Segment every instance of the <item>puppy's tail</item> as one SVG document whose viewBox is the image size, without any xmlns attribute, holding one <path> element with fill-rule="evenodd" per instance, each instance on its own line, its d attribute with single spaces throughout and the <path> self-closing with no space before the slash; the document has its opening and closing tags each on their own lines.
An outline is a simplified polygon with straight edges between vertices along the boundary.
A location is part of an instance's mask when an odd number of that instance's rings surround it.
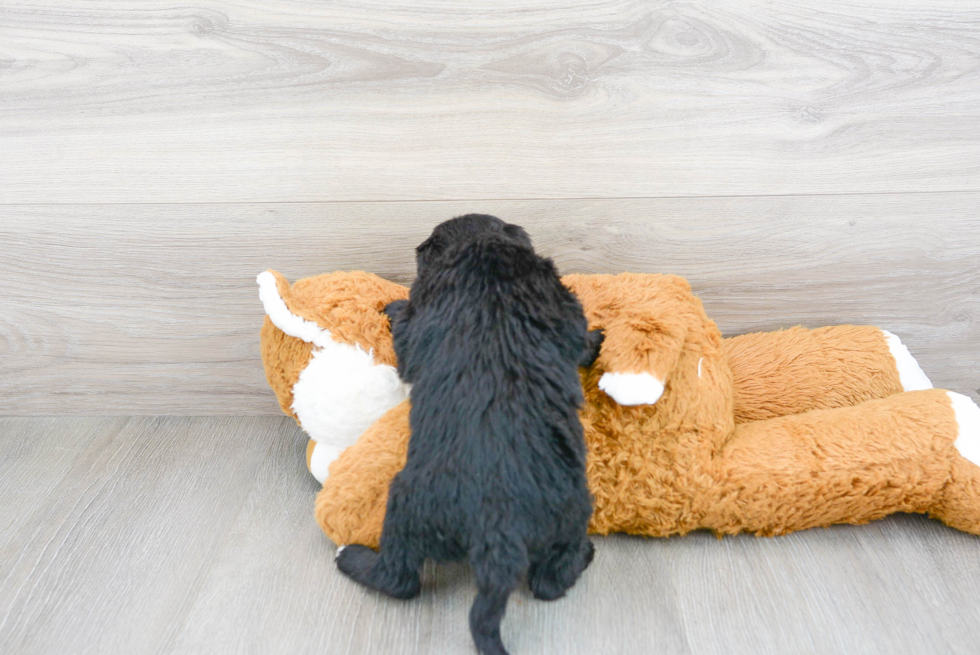
<svg viewBox="0 0 980 655">
<path fill-rule="evenodd" d="M 473 550 L 470 559 L 476 576 L 478 594 L 471 608 L 469 619 L 471 634 L 480 655 L 508 655 L 500 637 L 500 625 L 504 615 L 509 596 L 516 587 L 521 577 L 528 567 L 527 551 L 522 541 L 515 539 L 497 537 Z"/>
</svg>

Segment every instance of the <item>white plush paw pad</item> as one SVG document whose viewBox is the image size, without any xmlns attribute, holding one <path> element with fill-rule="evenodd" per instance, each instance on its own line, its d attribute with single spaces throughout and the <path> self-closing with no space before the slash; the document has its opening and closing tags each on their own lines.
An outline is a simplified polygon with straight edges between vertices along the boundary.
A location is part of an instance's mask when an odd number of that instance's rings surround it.
<svg viewBox="0 0 980 655">
<path fill-rule="evenodd" d="M 897 368 L 904 391 L 931 389 L 933 385 L 909 351 L 907 347 L 903 344 L 898 336 L 886 330 L 881 331 L 886 338 L 890 351 L 895 360 Z"/>
<path fill-rule="evenodd" d="M 630 406 L 656 403 L 662 395 L 664 390 L 664 383 L 648 373 L 605 373 L 600 379 L 598 384 L 599 388 L 615 400 L 619 405 Z"/>
<path fill-rule="evenodd" d="M 953 443 L 960 455 L 980 467 L 980 407 L 970 398 L 964 395 L 953 392 L 946 392 L 951 400 L 959 430 L 957 440 Z"/>
<path fill-rule="evenodd" d="M 328 476 L 329 465 L 339 457 L 341 450 L 322 443 L 315 443 L 310 459 L 309 467 L 312 474 L 319 483 L 323 484 Z"/>
</svg>

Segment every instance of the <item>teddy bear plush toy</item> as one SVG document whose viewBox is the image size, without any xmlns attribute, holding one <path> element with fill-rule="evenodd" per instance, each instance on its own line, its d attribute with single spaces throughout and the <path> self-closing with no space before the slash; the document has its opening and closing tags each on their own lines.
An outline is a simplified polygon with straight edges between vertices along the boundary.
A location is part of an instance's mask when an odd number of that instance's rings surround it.
<svg viewBox="0 0 980 655">
<path fill-rule="evenodd" d="M 875 327 L 845 326 L 787 330 L 723 338 L 684 279 L 667 275 L 567 275 L 562 281 L 579 297 L 591 327 L 605 330 L 605 342 L 593 367 L 580 371 L 586 400 L 580 412 L 588 448 L 587 475 L 595 503 L 590 532 L 666 536 L 706 528 L 720 535 L 742 532 L 771 535 L 838 523 L 863 523 L 896 512 L 926 513 L 957 529 L 980 535 L 980 408 L 966 396 L 934 388 L 898 337 Z M 321 528 L 334 543 L 378 546 L 390 480 L 405 464 L 409 435 L 408 387 L 398 379 L 385 305 L 408 296 L 408 289 L 366 272 L 331 273 L 290 283 L 274 270 L 259 274 L 260 295 L 267 315 L 260 339 L 266 374 L 283 410 L 309 434 L 308 467 L 323 484 L 314 511 Z"/>
</svg>

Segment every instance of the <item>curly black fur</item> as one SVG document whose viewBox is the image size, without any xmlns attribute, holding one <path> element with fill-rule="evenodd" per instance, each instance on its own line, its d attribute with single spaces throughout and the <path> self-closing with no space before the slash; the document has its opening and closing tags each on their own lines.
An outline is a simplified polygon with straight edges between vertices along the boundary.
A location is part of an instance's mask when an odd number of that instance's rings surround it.
<svg viewBox="0 0 980 655">
<path fill-rule="evenodd" d="M 406 467 L 392 481 L 379 553 L 362 546 L 347 546 L 337 557 L 340 570 L 358 582 L 400 599 L 418 595 L 424 558 L 446 561 L 468 558 L 475 572 L 479 592 L 470 612 L 470 628 L 478 650 L 485 654 L 505 654 L 498 629 L 510 594 L 525 573 L 534 596 L 547 600 L 561 598 L 591 561 L 594 551 L 585 531 L 593 508 L 585 477 L 585 444 L 577 410 L 584 401 L 577 366 L 590 364 L 597 356 L 602 334 L 589 331 L 578 299 L 563 286 L 552 262 L 536 255 L 525 230 L 490 216 L 470 214 L 442 223 L 417 250 L 418 277 L 411 288 L 410 300 L 389 304 L 399 375 L 412 385 L 411 436 Z"/>
</svg>

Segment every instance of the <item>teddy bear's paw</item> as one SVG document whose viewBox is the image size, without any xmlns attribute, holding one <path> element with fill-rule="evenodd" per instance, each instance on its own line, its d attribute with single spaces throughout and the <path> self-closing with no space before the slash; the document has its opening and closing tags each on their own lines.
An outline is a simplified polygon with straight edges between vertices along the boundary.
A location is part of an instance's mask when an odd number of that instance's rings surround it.
<svg viewBox="0 0 980 655">
<path fill-rule="evenodd" d="M 924 390 L 933 388 L 932 384 L 908 349 L 901 341 L 898 336 L 886 330 L 880 330 L 886 339 L 890 351 L 894 359 L 904 391 Z"/>
<path fill-rule="evenodd" d="M 953 407 L 959 431 L 954 445 L 961 456 L 980 467 L 980 408 L 970 397 L 954 392 L 947 392 Z"/>
<path fill-rule="evenodd" d="M 601 376 L 598 387 L 622 406 L 633 406 L 647 404 L 655 404 L 660 398 L 664 391 L 664 383 L 648 373 L 606 373 Z"/>
</svg>

